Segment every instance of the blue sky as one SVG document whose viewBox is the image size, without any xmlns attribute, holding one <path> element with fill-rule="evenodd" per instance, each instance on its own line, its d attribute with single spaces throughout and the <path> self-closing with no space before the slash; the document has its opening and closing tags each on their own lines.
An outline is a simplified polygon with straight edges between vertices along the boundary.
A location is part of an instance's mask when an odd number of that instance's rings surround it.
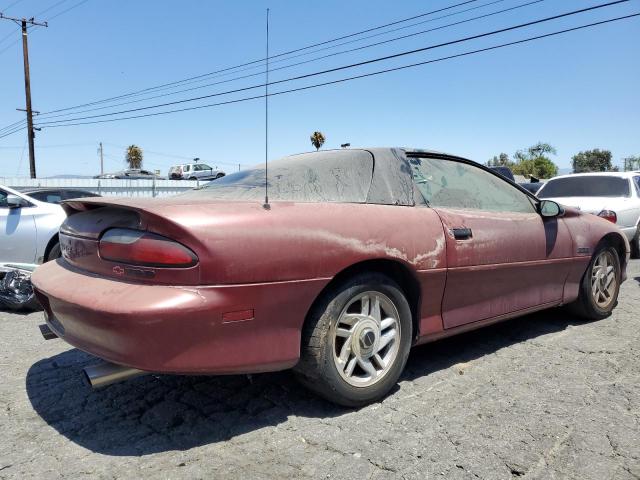
<svg viewBox="0 0 640 480">
<path fill-rule="evenodd" d="M 557 147 L 556 164 L 569 168 L 571 155 L 588 148 L 612 149 L 615 164 L 626 156 L 640 154 L 640 19 L 636 18 L 526 44 L 327 87 L 275 97 L 270 100 L 270 159 L 310 149 L 309 134 L 320 129 L 327 136 L 326 149 L 348 142 L 355 146 L 415 146 L 452 152 L 483 162 L 499 152 L 511 153 L 542 140 Z M 373 0 L 306 2 L 277 0 L 244 2 L 90 0 L 51 21 L 49 28 L 34 29 L 29 36 L 34 109 L 44 112 L 97 100 L 263 58 L 265 9 L 271 9 L 271 53 L 275 54 L 457 3 L 462 0 L 407 1 L 399 2 Z M 36 135 L 36 157 L 39 176 L 70 174 L 94 175 L 99 171 L 98 142 L 104 142 L 106 171 L 122 169 L 125 146 L 134 143 L 144 148 L 146 167 L 166 173 L 170 165 L 195 156 L 229 171 L 264 160 L 264 107 L 261 99 L 248 102 L 163 116 L 94 125 L 44 129 Z M 348 54 L 341 55 L 272 73 L 272 81 L 460 38 L 604 2 L 591 0 L 547 0 L 509 12 Z M 631 2 L 508 33 L 271 88 L 275 91 L 430 59 L 639 11 L 640 1 Z M 17 32 L 0 44 L 0 128 L 23 118 L 15 108 L 24 106 L 22 55 Z M 479 0 L 468 5 L 396 26 L 428 20 L 432 22 L 292 60 L 291 63 L 523 4 L 528 0 L 508 0 L 437 21 L 432 18 L 490 2 Z M 25 131 L 0 139 L 0 176 L 29 175 Z M 113 109 L 125 109 L 261 83 L 263 77 L 255 77 Z M 4 14 L 29 17 L 54 5 L 61 0 L 0 0 L 0 9 L 14 3 Z M 67 0 L 41 16 L 45 20 L 80 1 Z M 259 94 L 260 89 L 211 99 L 207 103 Z M 18 27 L 0 20 L 0 40 Z M 108 109 L 75 116 L 109 113 Z"/>
</svg>

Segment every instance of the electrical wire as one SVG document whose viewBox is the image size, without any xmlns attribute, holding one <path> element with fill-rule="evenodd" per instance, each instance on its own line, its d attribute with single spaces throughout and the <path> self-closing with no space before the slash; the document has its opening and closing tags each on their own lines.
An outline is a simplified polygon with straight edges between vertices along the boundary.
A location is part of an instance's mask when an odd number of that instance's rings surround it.
<svg viewBox="0 0 640 480">
<path fill-rule="evenodd" d="M 54 19 L 76 8 L 89 1 L 90 0 L 83 0 L 62 11 L 45 20 L 45 22 L 49 22 Z M 15 45 L 19 43 L 19 40 L 15 40 L 15 41 L 6 46 L 4 49 L 0 50 L 0 55 L 7 51 Z M 36 26 L 30 27 L 31 30 L 35 29 L 39 27 L 39 25 L 34 25 Z M 62 0 L 54 5 L 54 7 L 60 5 L 62 3 Z M 51 7 L 40 13 L 43 13 L 53 8 Z"/>
<path fill-rule="evenodd" d="M 379 75 L 406 69 L 463 57 L 507 47 L 526 43 L 588 28 L 611 23 L 640 16 L 640 12 L 582 25 L 549 33 L 501 44 L 434 59 L 401 66 L 321 83 L 287 90 L 270 93 L 269 96 L 275 96 L 312 89 L 316 88 Z M 140 118 L 150 117 L 219 106 L 254 100 L 263 98 L 264 94 L 255 96 L 221 102 L 212 104 L 190 107 L 168 111 L 151 113 L 119 118 L 56 125 L 52 125 L 46 128 L 56 128 L 72 126 L 105 123 Z"/>
<path fill-rule="evenodd" d="M 18 32 L 20 31 L 20 28 L 16 28 L 18 29 L 15 29 L 5 36 L 0 39 L 0 44 L 12 37 Z"/>
<path fill-rule="evenodd" d="M 0 139 L 1 139 L 25 129 L 26 129 L 26 126 L 23 126 L 7 133 L 0 135 Z"/>
<path fill-rule="evenodd" d="M 479 0 L 468 0 L 448 6 L 392 22 L 377 26 L 324 41 L 312 44 L 270 56 L 270 60 L 309 49 L 324 45 L 363 34 L 423 17 L 449 10 L 468 4 L 477 2 Z M 52 110 L 45 113 L 56 113 L 62 111 L 89 106 L 113 100 L 131 96 L 136 94 L 172 85 L 180 84 L 184 82 L 209 76 L 215 74 L 232 70 L 242 67 L 263 62 L 267 59 L 265 58 L 254 60 L 229 67 L 175 81 L 166 83 L 124 94 L 99 100 L 60 109 Z"/>
<path fill-rule="evenodd" d="M 90 0 L 83 0 L 58 13 L 50 17 L 46 20 L 48 22 L 64 14 L 84 4 Z"/>
<path fill-rule="evenodd" d="M 397 58 L 447 46 L 458 44 L 507 32 L 582 13 L 627 2 L 630 0 L 616 0 L 610 2 L 568 12 L 512 26 L 433 45 L 376 58 L 351 64 L 270 82 L 270 85 L 285 83 L 327 74 Z M 67 119 L 38 122 L 38 126 L 51 126 L 59 123 L 72 122 L 123 114 L 180 104 L 246 91 L 258 88 L 265 88 L 265 83 L 259 84 L 212 94 L 148 106 L 95 115 Z"/>
<path fill-rule="evenodd" d="M 151 87 L 140 91 L 85 104 L 50 111 L 41 113 L 47 115 L 57 112 L 73 110 L 95 104 L 110 103 L 121 98 L 130 98 L 163 91 L 172 90 L 180 86 L 189 85 L 202 82 L 212 78 L 217 78 L 235 74 L 245 71 L 255 70 L 264 66 L 259 64 L 255 64 L 245 68 L 237 68 L 233 67 L 224 70 L 235 70 L 213 75 L 217 72 L 212 72 L 201 78 L 199 76 L 194 79 L 188 79 L 170 84 L 166 86 Z M 423 24 L 475 10 L 506 1 L 507 0 L 494 0 L 487 3 L 430 19 L 421 21 L 410 25 L 400 27 L 383 32 L 379 32 L 365 37 L 350 40 L 331 46 L 326 46 L 320 49 L 291 56 L 287 58 L 281 58 L 270 62 L 270 64 L 280 63 L 291 59 L 309 55 L 344 45 L 360 42 L 364 40 L 391 33 Z M 207 84 L 178 92 L 168 93 L 165 95 L 170 95 L 199 88 L 203 88 L 228 81 Z M 104 109 L 126 104 L 140 102 L 145 100 L 138 100 L 102 107 L 99 109 Z M 148 97 L 147 100 L 160 97 L 158 95 L 153 97 Z M 80 113 L 94 110 L 90 109 L 74 113 Z M 257 75 L 263 75 L 264 71 L 254 74 Z M 245 76 L 237 78 L 247 78 Z M 307 62 L 301 62 L 297 65 Z"/>
<path fill-rule="evenodd" d="M 59 0 L 59 1 L 55 3 L 51 6 L 34 15 L 34 17 L 38 17 L 46 13 L 60 5 L 68 1 L 69 0 Z"/>
<path fill-rule="evenodd" d="M 18 121 L 4 127 L 0 128 L 0 134 L 2 134 L 5 130 L 9 130 L 14 128 L 23 123 L 27 123 L 25 119 L 22 120 Z"/>
<path fill-rule="evenodd" d="M 2 9 L 2 11 L 5 11 L 14 6 L 23 1 L 24 0 L 16 0 L 14 1 Z"/>
<path fill-rule="evenodd" d="M 270 69 L 271 72 L 290 68 L 336 56 L 361 50 L 405 39 L 477 20 L 525 7 L 545 1 L 546 0 L 533 0 L 512 7 L 492 12 L 482 15 L 417 32 L 345 50 L 328 54 L 318 57 L 275 68 Z M 162 94 L 156 95 L 141 99 L 128 101 L 105 106 L 92 108 L 73 112 L 64 113 L 60 113 L 53 115 L 45 113 L 40 114 L 39 118 L 51 119 L 103 110 L 131 104 L 139 103 L 187 92 L 244 79 L 264 75 L 264 71 L 245 75 L 224 80 Z"/>
</svg>

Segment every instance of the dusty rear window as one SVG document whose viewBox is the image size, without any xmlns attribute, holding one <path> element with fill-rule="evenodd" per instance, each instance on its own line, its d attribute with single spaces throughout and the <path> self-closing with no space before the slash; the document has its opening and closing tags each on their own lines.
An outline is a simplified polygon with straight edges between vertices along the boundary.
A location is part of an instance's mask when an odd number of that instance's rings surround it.
<svg viewBox="0 0 640 480">
<path fill-rule="evenodd" d="M 629 181 L 625 178 L 601 175 L 603 176 L 579 176 L 562 178 L 549 180 L 538 193 L 538 198 L 584 197 L 630 197 Z"/>
<path fill-rule="evenodd" d="M 270 201 L 322 202 L 365 203 L 371 182 L 373 171 L 373 159 L 371 153 L 364 151 L 338 150 L 297 155 L 269 162 L 268 169 L 268 192 Z M 191 191 L 185 194 L 189 196 L 206 196 L 213 199 L 232 200 L 265 201 L 265 171 L 262 165 L 225 176 L 209 183 L 203 189 Z"/>
</svg>

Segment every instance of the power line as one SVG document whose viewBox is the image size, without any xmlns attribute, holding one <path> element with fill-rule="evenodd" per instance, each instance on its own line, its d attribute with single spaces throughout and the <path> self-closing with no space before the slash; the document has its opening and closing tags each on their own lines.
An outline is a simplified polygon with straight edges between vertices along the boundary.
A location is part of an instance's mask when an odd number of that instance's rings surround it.
<svg viewBox="0 0 640 480">
<path fill-rule="evenodd" d="M 381 25 L 320 42 L 301 47 L 271 56 L 270 60 L 284 56 L 313 48 L 356 36 L 423 17 L 462 6 L 467 4 L 474 3 L 479 0 L 467 0 L 447 7 L 442 8 L 423 13 L 410 17 Z M 120 95 L 86 103 L 60 109 L 52 110 L 45 113 L 54 113 L 89 106 L 135 95 L 141 93 L 172 85 L 180 84 L 188 81 L 210 76 L 219 73 L 263 62 L 267 59 L 262 58 L 233 66 L 194 76 L 171 82 L 150 87 Z"/>
<path fill-rule="evenodd" d="M 16 0 L 14 1 L 2 9 L 2 11 L 5 11 L 19 3 L 23 1 L 24 0 Z"/>
<path fill-rule="evenodd" d="M 87 106 L 109 103 L 122 98 L 126 98 L 137 97 L 142 95 L 175 89 L 182 85 L 188 85 L 205 81 L 211 78 L 222 77 L 263 67 L 259 64 L 254 64 L 246 68 L 232 67 L 168 84 L 148 88 L 143 90 L 84 104 L 74 106 L 45 112 L 41 115 L 47 115 L 58 112 L 73 110 Z M 314 51 L 302 53 L 269 62 L 273 64 L 316 53 L 326 50 L 376 37 L 423 24 L 475 10 L 506 1 L 507 0 L 494 0 L 487 3 L 430 19 L 421 21 L 410 25 L 400 27 L 387 31 L 374 34 L 364 37 L 350 40 L 331 46 L 326 46 Z M 133 103 L 137 103 L 155 98 L 161 97 L 157 95 L 144 99 L 136 100 L 129 102 L 124 102 L 98 108 L 80 111 L 74 113 L 80 113 L 98 110 Z M 211 83 L 175 92 L 165 94 L 170 95 L 193 90 L 252 76 L 248 75 L 224 81 Z M 294 66 L 309 62 L 301 62 L 291 65 Z M 264 71 L 252 75 L 263 75 Z M 225 72 L 215 75 L 213 75 L 218 72 Z M 59 117 L 60 115 L 49 118 Z"/>
<path fill-rule="evenodd" d="M 1 135 L 0 134 L 0 139 L 1 139 L 8 136 L 23 130 L 27 127 L 25 126 L 18 128 L 8 132 Z"/>
<path fill-rule="evenodd" d="M 0 134 L 3 133 L 4 130 L 7 130 L 12 129 L 18 126 L 18 125 L 26 123 L 26 121 L 27 120 L 23 119 L 19 121 L 18 121 L 4 127 L 0 128 Z"/>
<path fill-rule="evenodd" d="M 50 21 L 74 9 L 84 4 L 90 0 L 83 0 L 62 11 L 49 18 L 48 21 Z"/>
<path fill-rule="evenodd" d="M 60 5 L 69 0 L 60 0 L 47 8 L 44 10 L 40 12 L 35 15 L 37 17 L 39 17 Z"/>
<path fill-rule="evenodd" d="M 20 29 L 18 28 L 19 29 L 15 29 L 5 36 L 0 39 L 0 44 L 4 42 L 6 40 L 10 38 L 16 34 Z"/>
<path fill-rule="evenodd" d="M 610 2 L 544 18 L 488 32 L 411 50 L 351 64 L 270 82 L 270 85 L 274 85 L 308 78 L 380 62 L 443 47 L 457 44 L 527 27 L 538 24 L 614 5 L 628 2 L 630 0 L 616 0 Z M 250 90 L 258 88 L 264 88 L 265 84 L 264 83 L 246 87 L 180 100 L 142 107 L 95 115 L 58 120 L 39 122 L 38 126 L 50 126 L 60 123 L 92 119 L 135 112 L 196 101 Z"/>
<path fill-rule="evenodd" d="M 365 45 L 329 54 L 303 61 L 271 69 L 269 71 L 276 71 L 290 68 L 336 56 L 361 50 L 405 39 L 462 24 L 525 7 L 545 1 L 546 0 L 533 0 L 512 7 L 496 11 L 440 26 Z M 105 106 L 54 115 L 43 113 L 39 117 L 48 119 L 63 117 L 113 108 L 120 106 L 144 102 L 155 99 L 174 95 L 234 81 L 264 75 L 264 71 L 245 75 L 229 79 L 167 93 L 156 95 L 141 99 L 128 101 Z"/>
<path fill-rule="evenodd" d="M 74 9 L 85 3 L 90 0 L 83 0 L 78 3 L 58 13 L 53 16 L 48 18 L 45 22 L 46 23 L 68 12 L 69 11 Z M 0 55 L 7 51 L 19 42 L 19 40 L 15 40 L 15 41 L 11 43 L 1 50 L 0 51 Z M 61 5 L 62 1 L 55 4 L 54 6 Z M 50 10 L 54 7 L 51 7 L 45 10 L 46 11 Z M 37 28 L 37 25 L 32 28 L 33 29 Z M 8 38 L 8 36 L 4 38 Z"/>
<path fill-rule="evenodd" d="M 430 60 L 382 70 L 321 83 L 272 93 L 268 96 L 276 96 L 345 82 L 379 75 L 453 59 L 521 44 L 597 26 L 640 16 L 640 12 L 605 20 L 582 25 L 545 34 L 474 50 Z M 58 125 L 52 125 L 47 128 L 55 128 L 71 126 L 103 123 L 163 115 L 212 107 L 237 103 L 264 98 L 264 94 L 222 102 L 161 112 L 157 112 L 126 117 L 85 122 L 70 123 Z"/>
<path fill-rule="evenodd" d="M 322 42 L 320 44 L 327 44 L 333 41 L 354 36 L 363 32 L 367 32 L 385 28 L 388 26 L 397 24 L 414 19 L 430 15 L 439 12 L 449 10 L 458 6 L 473 2 L 466 1 L 466 2 L 459 3 L 448 7 L 428 12 L 405 19 L 387 24 L 367 29 L 356 33 L 343 36 L 333 40 Z M 434 18 L 429 20 L 416 23 L 412 25 L 400 27 L 388 32 L 379 33 L 364 38 L 371 38 L 380 35 L 403 29 L 410 28 L 417 25 L 429 22 L 456 15 L 480 8 L 483 8 L 487 6 L 505 1 L 506 0 L 495 0 L 485 4 L 466 9 L 456 12 Z M 146 99 L 129 102 L 125 102 L 118 104 L 105 107 L 101 107 L 97 109 L 90 109 L 78 112 L 74 112 L 77 114 L 108 108 L 112 108 L 114 107 L 132 103 L 136 103 L 149 100 L 163 96 L 162 94 L 158 96 L 154 96 Z M 191 89 L 187 89 L 180 92 L 176 92 L 171 94 L 183 93 L 186 91 L 190 91 L 197 88 L 205 88 L 205 87 L 237 80 L 243 78 L 247 78 L 254 75 L 247 75 L 245 76 L 221 82 L 214 82 L 214 83 Z M 13 127 L 25 122 L 25 119 L 10 125 L 0 128 L 0 135 Z M 73 109 L 79 107 L 68 107 L 70 108 L 61 109 L 43 113 L 42 112 L 41 117 L 58 111 L 63 111 Z M 48 11 L 63 3 L 68 0 L 61 0 L 41 13 Z M 319 44 L 315 44 L 289 51 L 292 52 L 301 51 L 315 46 Z M 307 60 L 306 62 L 302 62 L 289 66 L 277 68 L 272 70 L 279 70 L 284 68 L 288 68 L 310 62 Z M 55 16 L 58 16 L 83 3 L 89 0 L 85 0 L 79 3 Z M 49 118 L 57 118 L 63 116 L 71 115 L 74 113 L 69 113 L 67 114 L 50 116 Z M 348 43 L 352 43 L 356 41 L 360 41 L 365 39 L 357 39 L 359 40 L 352 40 L 349 42 L 345 42 L 337 46 L 343 45 Z M 269 57 L 272 58 L 285 55 L 287 52 Z M 286 59 L 275 60 L 275 63 L 288 60 Z M 333 55 L 328 55 L 320 58 L 326 58 Z M 347 53 L 350 51 L 345 51 L 337 54 Z M 258 67 L 259 65 L 250 68 L 252 69 Z M 264 72 L 261 72 L 256 75 L 260 75 Z M 326 47 L 323 49 L 331 48 L 333 47 Z M 165 96 L 172 95 L 170 94 L 165 94 Z M 95 103 L 104 103 L 102 101 Z M 536 0 L 540 2 L 544 0 Z M 56 17 L 51 17 L 50 19 Z M 229 72 L 228 74 L 234 72 Z"/>
</svg>

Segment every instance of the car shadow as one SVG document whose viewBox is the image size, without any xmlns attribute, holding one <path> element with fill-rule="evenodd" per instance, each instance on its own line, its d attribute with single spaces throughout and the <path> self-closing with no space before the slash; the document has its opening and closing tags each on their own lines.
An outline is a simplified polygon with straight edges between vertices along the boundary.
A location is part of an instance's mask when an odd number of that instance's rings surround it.
<svg viewBox="0 0 640 480">
<path fill-rule="evenodd" d="M 170 450 L 185 450 L 194 447 L 228 440 L 244 433 L 283 423 L 291 416 L 325 418 L 340 416 L 352 411 L 329 403 L 310 393 L 297 383 L 289 371 L 251 376 L 222 376 L 214 377 L 149 375 L 94 391 L 84 384 L 82 369 L 96 362 L 96 358 L 78 350 L 72 349 L 33 364 L 27 373 L 26 388 L 32 406 L 45 422 L 73 442 L 95 452 L 108 455 L 144 455 Z M 415 348 L 412 352 L 401 381 L 410 381 L 539 336 L 563 330 L 570 325 L 584 323 L 560 309 L 531 315 Z"/>
</svg>

